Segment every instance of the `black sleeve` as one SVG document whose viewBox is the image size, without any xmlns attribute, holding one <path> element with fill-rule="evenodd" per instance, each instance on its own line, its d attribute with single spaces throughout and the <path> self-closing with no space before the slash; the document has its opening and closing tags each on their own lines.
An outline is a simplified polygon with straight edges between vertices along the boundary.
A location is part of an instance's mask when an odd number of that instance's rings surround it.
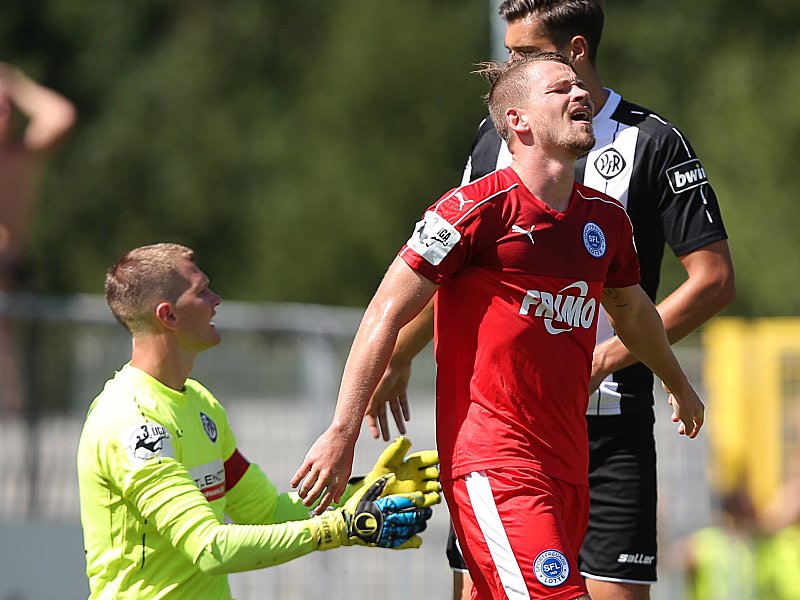
<svg viewBox="0 0 800 600">
<path fill-rule="evenodd" d="M 708 181 L 707 174 L 689 142 L 681 132 L 668 123 L 661 127 L 654 152 L 649 153 L 651 164 L 647 166 L 657 192 L 658 211 L 662 225 L 665 240 L 676 256 L 681 256 L 727 237 L 716 195 Z"/>
<path fill-rule="evenodd" d="M 462 185 L 480 178 L 496 170 L 498 156 L 502 144 L 502 140 L 497 132 L 491 119 L 487 117 L 481 123 L 474 138 Z"/>
</svg>

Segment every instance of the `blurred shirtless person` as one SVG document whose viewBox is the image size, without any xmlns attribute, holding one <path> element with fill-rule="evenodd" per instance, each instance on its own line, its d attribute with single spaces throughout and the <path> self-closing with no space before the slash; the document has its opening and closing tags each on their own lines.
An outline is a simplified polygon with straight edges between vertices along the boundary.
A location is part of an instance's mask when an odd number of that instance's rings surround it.
<svg viewBox="0 0 800 600">
<path fill-rule="evenodd" d="M 0 293 L 17 292 L 25 282 L 27 245 L 36 203 L 40 175 L 46 156 L 71 129 L 76 119 L 76 112 L 71 102 L 58 93 L 35 82 L 14 66 L 0 62 Z M 0 413 L 17 413 L 22 406 L 22 394 L 14 355 L 15 351 L 10 322 L 0 314 Z M 15 127 L 15 112 L 19 113 L 24 124 L 21 128 Z"/>
</svg>

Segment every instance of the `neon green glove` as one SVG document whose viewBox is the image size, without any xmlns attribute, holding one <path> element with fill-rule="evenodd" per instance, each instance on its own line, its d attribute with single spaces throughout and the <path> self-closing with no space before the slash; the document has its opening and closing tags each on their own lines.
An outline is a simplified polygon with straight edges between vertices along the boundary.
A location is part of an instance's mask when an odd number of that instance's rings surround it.
<svg viewBox="0 0 800 600">
<path fill-rule="evenodd" d="M 387 494 L 420 492 L 427 493 L 440 491 L 438 461 L 438 452 L 434 450 L 425 450 L 405 456 L 412 442 L 406 436 L 399 436 L 380 455 L 373 468 L 364 478 L 364 485 L 369 485 L 382 476 L 394 473 L 395 477 L 387 486 Z"/>
<path fill-rule="evenodd" d="M 318 550 L 324 550 L 352 544 L 398 549 L 417 548 L 421 546 L 422 540 L 417 534 L 426 528 L 428 519 L 433 515 L 430 506 L 440 500 L 438 492 L 427 494 L 420 492 L 386 495 L 386 490 L 394 476 L 387 475 L 360 489 L 341 507 L 324 513 L 309 520 L 309 525 Z"/>
</svg>

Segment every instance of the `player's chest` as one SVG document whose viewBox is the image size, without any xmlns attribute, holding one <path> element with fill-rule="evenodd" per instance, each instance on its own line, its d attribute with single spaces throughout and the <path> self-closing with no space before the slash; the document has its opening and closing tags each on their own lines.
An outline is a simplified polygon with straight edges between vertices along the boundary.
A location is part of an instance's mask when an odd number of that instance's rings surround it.
<svg viewBox="0 0 800 600">
<path fill-rule="evenodd" d="M 224 452 L 218 425 L 210 411 L 194 408 L 188 408 L 169 416 L 173 447 L 176 459 L 183 464 L 198 487 L 210 501 L 222 496 L 225 490 Z"/>
<path fill-rule="evenodd" d="M 617 242 L 616 238 L 618 227 L 604 219 L 590 213 L 568 214 L 558 218 L 541 211 L 523 209 L 497 229 L 495 241 L 482 256 L 477 257 L 476 266 L 499 269 L 506 271 L 567 278 L 576 278 L 588 280 L 604 280 Z"/>
<path fill-rule="evenodd" d="M 639 128 L 626 126 L 614 121 L 607 121 L 595 127 L 596 144 L 589 153 L 578 160 L 576 171 L 578 180 L 584 185 L 602 192 L 614 198 L 627 207 L 629 199 L 629 191 L 636 176 L 637 154 L 641 149 L 638 143 Z"/>
</svg>

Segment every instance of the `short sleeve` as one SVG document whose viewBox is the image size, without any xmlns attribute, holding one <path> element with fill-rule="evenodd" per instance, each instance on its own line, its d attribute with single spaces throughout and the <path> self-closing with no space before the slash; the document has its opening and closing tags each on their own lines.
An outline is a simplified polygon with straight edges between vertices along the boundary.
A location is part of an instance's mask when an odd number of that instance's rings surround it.
<svg viewBox="0 0 800 600">
<path fill-rule="evenodd" d="M 636 285 L 640 282 L 640 266 L 633 238 L 632 225 L 626 213 L 620 208 L 621 213 L 619 238 L 614 254 L 611 259 L 605 282 L 605 288 L 621 288 Z"/>
<path fill-rule="evenodd" d="M 671 126 L 670 131 L 659 138 L 657 151 L 648 153 L 652 162 L 648 167 L 657 190 L 658 209 L 666 243 L 678 257 L 717 241 L 727 239 L 727 235 L 716 195 L 709 182 L 707 174 L 690 143 L 677 128 Z"/>
<path fill-rule="evenodd" d="M 491 199 L 474 199 L 469 197 L 470 188 L 458 188 L 445 195 L 435 204 L 430 207 L 416 224 L 410 237 L 399 253 L 400 257 L 413 269 L 434 283 L 441 285 L 452 279 L 478 254 L 495 242 L 503 229 L 501 224 L 502 218 Z"/>
</svg>

